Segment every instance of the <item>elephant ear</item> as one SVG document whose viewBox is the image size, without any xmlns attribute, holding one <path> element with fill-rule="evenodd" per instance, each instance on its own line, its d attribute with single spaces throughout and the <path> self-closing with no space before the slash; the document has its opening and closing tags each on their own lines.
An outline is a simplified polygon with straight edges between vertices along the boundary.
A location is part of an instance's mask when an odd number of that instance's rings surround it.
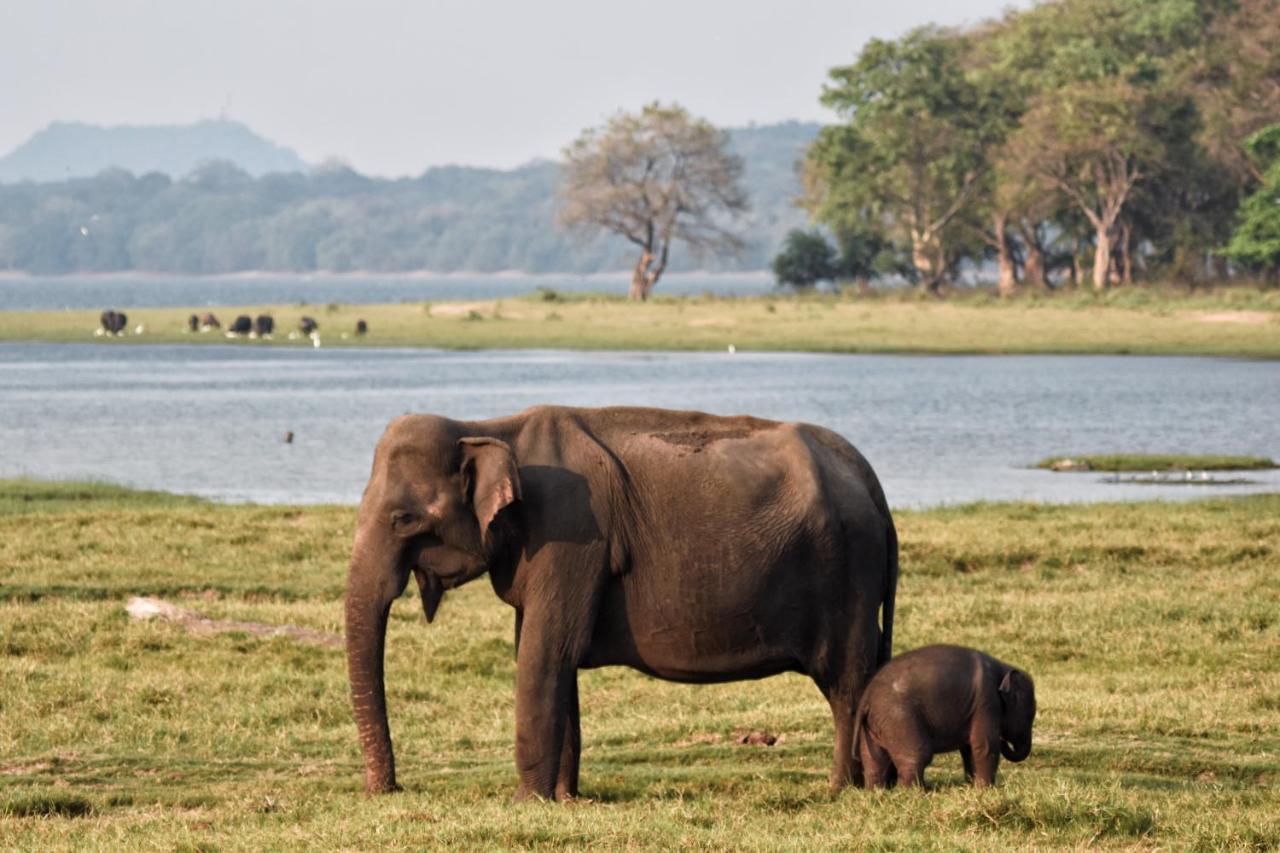
<svg viewBox="0 0 1280 853">
<path fill-rule="evenodd" d="M 1031 687 L 1031 678 L 1021 671 L 1011 667 L 1005 674 L 998 688 L 1000 698 L 1003 704 L 1016 696 L 1019 701 L 1026 701 Z"/>
<path fill-rule="evenodd" d="M 521 499 L 521 485 L 515 460 L 509 445 L 500 440 L 487 437 L 463 437 L 459 442 L 463 454 L 462 469 L 468 476 L 472 504 L 481 532 L 483 543 L 487 549 L 490 545 L 490 526 L 499 513 L 506 507 Z"/>
<path fill-rule="evenodd" d="M 1001 694 L 1008 694 L 1012 692 L 1013 688 L 1013 678 L 1016 670 L 1010 669 L 1005 674 L 999 685 L 998 689 Z"/>
</svg>

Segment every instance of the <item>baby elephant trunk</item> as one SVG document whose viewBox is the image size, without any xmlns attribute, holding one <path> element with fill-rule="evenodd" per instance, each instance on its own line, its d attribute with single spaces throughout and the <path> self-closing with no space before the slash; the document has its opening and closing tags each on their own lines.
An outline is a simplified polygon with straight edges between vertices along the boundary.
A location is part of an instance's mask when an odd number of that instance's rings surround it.
<svg viewBox="0 0 1280 853">
<path fill-rule="evenodd" d="M 1021 738 L 1014 740 L 1002 740 L 1000 750 L 1004 758 L 1011 762 L 1021 762 L 1028 758 L 1032 745 L 1031 736 L 1028 734 L 1025 738 Z"/>
</svg>

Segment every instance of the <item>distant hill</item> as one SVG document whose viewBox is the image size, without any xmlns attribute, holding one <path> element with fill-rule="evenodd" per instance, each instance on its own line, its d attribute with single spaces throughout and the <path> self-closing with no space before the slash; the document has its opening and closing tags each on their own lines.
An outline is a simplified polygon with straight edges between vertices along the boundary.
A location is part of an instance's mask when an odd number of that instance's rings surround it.
<svg viewBox="0 0 1280 853">
<path fill-rule="evenodd" d="M 158 171 L 176 177 L 187 174 L 203 163 L 216 160 L 229 161 L 254 177 L 273 172 L 306 171 L 309 167 L 294 151 L 274 144 L 238 122 L 225 120 L 206 120 L 187 125 L 103 127 L 75 122 L 55 122 L 0 159 L 0 184 L 27 180 L 45 182 L 92 176 L 110 168 L 122 169 L 137 175 Z"/>
<path fill-rule="evenodd" d="M 512 170 L 451 166 L 430 168 L 417 178 L 376 179 L 339 166 L 320 167 L 305 173 L 270 173 L 257 177 L 240 163 L 209 161 L 177 178 L 116 168 L 88 177 L 49 183 L 0 184 L 0 268 L 42 273 L 126 271 L 221 273 L 244 271 L 505 271 L 585 273 L 628 269 L 635 263 L 634 248 L 621 238 L 603 235 L 580 239 L 555 225 L 560 165 L 540 160 Z M 788 229 L 805 225 L 805 213 L 794 205 L 800 189 L 795 167 L 820 126 L 793 122 L 728 130 L 732 147 L 744 159 L 744 182 L 753 207 L 738 229 L 747 247 L 740 255 L 697 257 L 678 245 L 673 252 L 670 271 L 707 270 L 742 271 L 766 269 Z"/>
</svg>

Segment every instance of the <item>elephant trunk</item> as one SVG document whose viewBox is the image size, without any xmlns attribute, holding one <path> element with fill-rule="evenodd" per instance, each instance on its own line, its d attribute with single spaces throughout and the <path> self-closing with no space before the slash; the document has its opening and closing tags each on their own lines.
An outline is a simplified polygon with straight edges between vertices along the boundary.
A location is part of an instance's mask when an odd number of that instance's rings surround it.
<svg viewBox="0 0 1280 853">
<path fill-rule="evenodd" d="M 384 681 L 384 654 L 387 623 L 391 605 L 407 581 L 407 574 L 397 572 L 390 565 L 381 571 L 361 558 L 358 543 L 349 573 L 346 594 L 346 648 L 353 709 L 365 764 L 365 788 L 370 795 L 397 790 L 393 752 L 386 709 Z"/>
<path fill-rule="evenodd" d="M 1032 746 L 1032 740 L 1029 734 L 1024 739 L 1010 740 L 1002 740 L 1000 750 L 1004 758 L 1011 762 L 1020 762 L 1025 760 L 1029 756 Z"/>
</svg>

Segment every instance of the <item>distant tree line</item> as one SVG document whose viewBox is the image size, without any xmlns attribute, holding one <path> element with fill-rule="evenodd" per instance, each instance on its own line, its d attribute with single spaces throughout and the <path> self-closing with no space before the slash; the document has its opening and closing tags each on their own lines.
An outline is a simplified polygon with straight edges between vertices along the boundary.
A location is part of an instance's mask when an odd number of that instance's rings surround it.
<svg viewBox="0 0 1280 853">
<path fill-rule="evenodd" d="M 326 271 L 503 271 L 586 273 L 630 269 L 635 265 L 634 246 L 616 235 L 573 235 L 556 226 L 563 165 L 540 161 L 509 171 L 462 167 L 433 167 L 417 178 L 378 179 L 335 164 L 305 173 L 277 173 L 255 178 L 227 162 L 209 162 L 182 178 L 108 170 L 93 177 L 46 183 L 0 184 L 0 269 L 44 274 L 134 270 L 202 274 L 257 270 L 289 272 Z M 731 255 L 691 255 L 672 258 L 670 269 L 764 270 L 787 231 L 804 221 L 806 215 L 793 204 L 799 185 L 794 166 L 818 130 L 814 125 L 791 123 L 728 131 L 730 141 L 745 165 L 744 186 L 751 196 L 752 216 L 740 224 L 741 252 Z"/>
<path fill-rule="evenodd" d="M 852 65 L 833 68 L 821 98 L 843 121 L 824 128 L 804 159 L 804 205 L 836 240 L 827 256 L 815 242 L 826 239 L 818 232 L 793 235 L 778 260 L 784 272 L 794 264 L 809 277 L 903 275 L 929 291 L 939 291 L 965 263 L 994 263 L 1001 292 L 1066 282 L 1101 288 L 1142 278 L 1193 281 L 1259 274 L 1276 276 L 1280 260 L 1280 85 L 1280 0 L 1058 0 L 962 32 L 925 26 L 895 41 L 871 40 Z"/>
</svg>

